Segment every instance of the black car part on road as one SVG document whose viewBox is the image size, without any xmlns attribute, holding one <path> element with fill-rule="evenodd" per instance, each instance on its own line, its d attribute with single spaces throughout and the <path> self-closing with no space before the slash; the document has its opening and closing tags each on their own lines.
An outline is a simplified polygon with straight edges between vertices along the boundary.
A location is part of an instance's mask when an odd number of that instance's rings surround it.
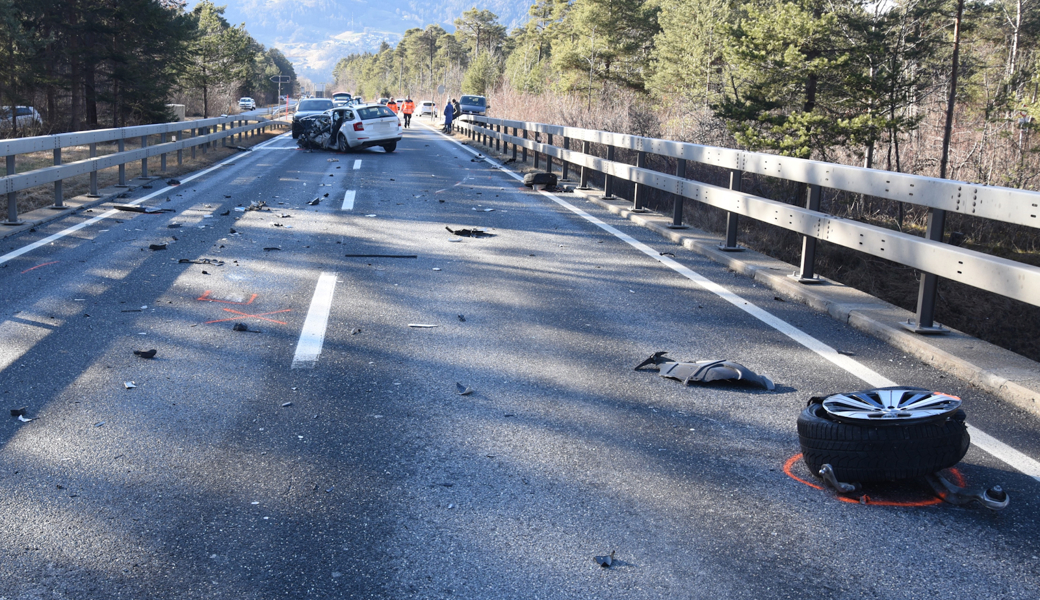
<svg viewBox="0 0 1040 600">
<path fill-rule="evenodd" d="M 958 409 L 939 418 L 903 421 L 880 425 L 875 422 L 852 423 L 837 421 L 823 406 L 824 398 L 813 398 L 797 419 L 797 428 L 804 461 L 813 474 L 818 474 L 823 464 L 831 464 L 837 480 L 862 483 L 901 480 L 928 475 L 956 465 L 965 455 L 971 441 L 965 425 L 965 412 Z"/>
</svg>

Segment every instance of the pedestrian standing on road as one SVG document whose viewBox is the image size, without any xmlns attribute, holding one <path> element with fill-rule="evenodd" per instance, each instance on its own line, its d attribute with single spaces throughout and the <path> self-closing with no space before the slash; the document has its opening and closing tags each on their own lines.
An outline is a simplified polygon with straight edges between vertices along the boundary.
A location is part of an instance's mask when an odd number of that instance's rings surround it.
<svg viewBox="0 0 1040 600">
<path fill-rule="evenodd" d="M 404 116 L 404 128 L 410 128 L 410 121 L 415 107 L 414 103 L 411 98 L 406 98 L 401 109 L 402 113 Z"/>
<path fill-rule="evenodd" d="M 460 105 L 458 101 L 454 99 L 452 99 L 453 106 L 454 112 L 454 118 L 458 118 L 461 117 L 461 110 Z"/>
<path fill-rule="evenodd" d="M 452 99 L 444 106 L 444 113 L 445 121 L 443 131 L 446 133 L 450 133 L 454 114 L 454 99 Z"/>
</svg>

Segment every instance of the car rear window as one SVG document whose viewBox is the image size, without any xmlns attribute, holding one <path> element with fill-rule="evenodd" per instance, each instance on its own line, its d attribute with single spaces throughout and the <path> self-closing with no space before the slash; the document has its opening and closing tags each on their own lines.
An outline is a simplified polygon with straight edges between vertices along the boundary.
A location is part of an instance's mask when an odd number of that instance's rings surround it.
<svg viewBox="0 0 1040 600">
<path fill-rule="evenodd" d="M 361 120 L 366 120 L 384 117 L 396 117 L 396 115 L 389 109 L 381 105 L 379 106 L 373 106 L 356 109 Z"/>
<path fill-rule="evenodd" d="M 481 96 L 462 96 L 460 100 L 460 104 L 480 106 L 485 106 L 486 99 Z"/>
<path fill-rule="evenodd" d="M 323 111 L 334 107 L 331 99 L 309 99 L 300 101 L 300 102 L 297 108 L 298 111 Z"/>
</svg>

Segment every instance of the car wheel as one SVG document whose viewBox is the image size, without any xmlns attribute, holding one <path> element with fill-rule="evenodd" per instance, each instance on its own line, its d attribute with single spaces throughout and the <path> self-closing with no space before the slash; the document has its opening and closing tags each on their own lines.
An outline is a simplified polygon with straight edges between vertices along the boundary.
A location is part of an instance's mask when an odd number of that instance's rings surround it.
<svg viewBox="0 0 1040 600">
<path fill-rule="evenodd" d="M 907 479 L 931 474 L 953 466 L 961 460 L 968 450 L 970 438 L 964 423 L 966 413 L 958 409 L 940 420 L 894 422 L 884 425 L 841 422 L 833 418 L 819 401 L 814 401 L 802 411 L 796 423 L 804 461 L 813 474 L 818 474 L 823 464 L 830 464 L 838 481 L 863 483 Z"/>
<path fill-rule="evenodd" d="M 382 146 L 387 153 L 394 152 L 396 148 L 397 144 L 396 142 L 390 142 L 392 143 L 385 144 Z"/>
<path fill-rule="evenodd" d="M 350 148 L 346 138 L 341 132 L 338 138 L 337 147 L 338 151 L 342 152 L 346 152 L 350 150 Z"/>
</svg>

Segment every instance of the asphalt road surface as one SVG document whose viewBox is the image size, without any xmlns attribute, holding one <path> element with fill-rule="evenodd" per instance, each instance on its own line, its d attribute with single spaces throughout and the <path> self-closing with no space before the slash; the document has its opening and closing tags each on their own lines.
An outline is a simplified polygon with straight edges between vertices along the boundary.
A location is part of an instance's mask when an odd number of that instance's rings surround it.
<svg viewBox="0 0 1040 600">
<path fill-rule="evenodd" d="M 554 198 L 523 188 L 514 177 L 421 124 L 408 130 L 397 151 L 306 152 L 284 135 L 170 188 L 160 180 L 126 200 L 172 212 L 122 213 L 104 205 L 0 243 L 0 599 L 221 598 L 1040 598 L 1039 483 L 974 445 L 957 469 L 969 486 L 1001 484 L 1012 499 L 1004 512 L 936 503 L 919 483 L 874 485 L 866 504 L 839 501 L 800 463 L 795 419 L 811 395 L 894 383 L 934 388 L 963 397 L 970 424 L 1029 457 L 1040 458 L 1036 419 L 800 304 L 778 300 L 773 292 L 566 193 Z M 660 349 L 681 360 L 729 358 L 775 380 L 776 391 L 727 383 L 687 386 L 632 367 Z M 491 235 L 479 238 L 454 236 L 444 228 L 485 228 Z M 613 567 L 601 568 L 593 558 L 614 553 Z M 5 416 L 23 405 L 30 423 Z M 152 360 L 133 354 L 153 348 Z"/>
</svg>

